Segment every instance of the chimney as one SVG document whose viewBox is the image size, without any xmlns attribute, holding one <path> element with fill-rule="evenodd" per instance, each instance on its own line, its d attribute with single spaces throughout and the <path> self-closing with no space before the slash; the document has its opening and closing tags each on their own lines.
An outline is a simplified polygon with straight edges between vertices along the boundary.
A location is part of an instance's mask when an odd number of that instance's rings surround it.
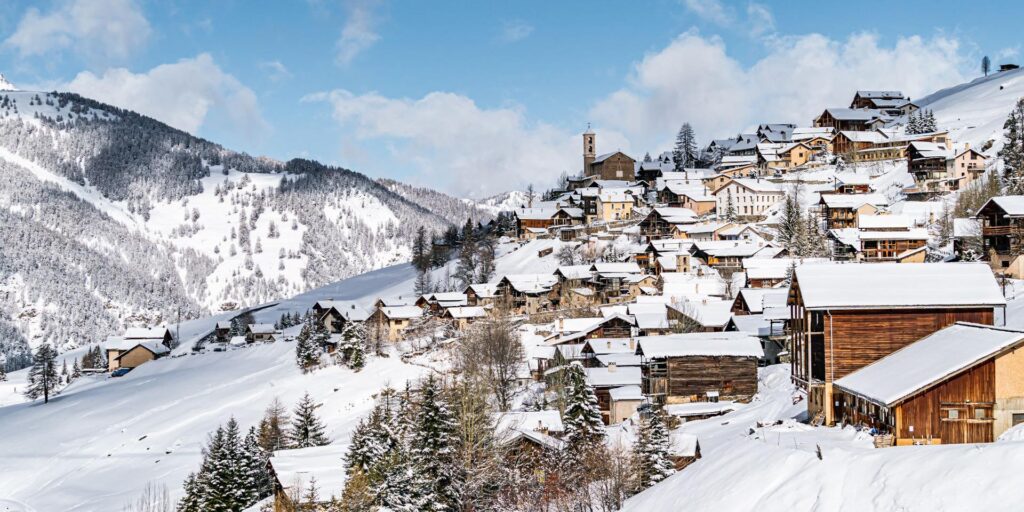
<svg viewBox="0 0 1024 512">
<path fill-rule="evenodd" d="M 558 319 L 558 330 L 559 332 L 563 332 L 564 328 L 564 317 L 560 316 Z"/>
<path fill-rule="evenodd" d="M 606 340 L 606 348 L 611 349 L 612 342 L 610 341 L 612 340 Z"/>
<path fill-rule="evenodd" d="M 610 362 L 607 367 L 609 373 L 615 373 L 617 368 L 617 364 L 614 362 Z"/>
<path fill-rule="evenodd" d="M 536 430 L 536 431 L 545 434 L 549 433 L 548 432 L 548 430 L 544 425 L 542 420 L 538 420 L 538 424 Z"/>
<path fill-rule="evenodd" d="M 635 349 L 635 339 L 631 337 L 630 339 L 629 337 L 629 345 L 628 345 L 631 351 L 634 351 Z"/>
</svg>

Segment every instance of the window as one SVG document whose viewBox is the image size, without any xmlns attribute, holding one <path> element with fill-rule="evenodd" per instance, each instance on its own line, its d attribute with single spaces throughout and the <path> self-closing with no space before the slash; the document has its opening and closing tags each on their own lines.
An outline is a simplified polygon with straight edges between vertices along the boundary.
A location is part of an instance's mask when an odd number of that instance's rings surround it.
<svg viewBox="0 0 1024 512">
<path fill-rule="evenodd" d="M 991 409 L 979 407 L 974 409 L 974 420 L 985 420 L 993 418 L 991 414 Z"/>
<path fill-rule="evenodd" d="M 949 409 L 948 411 L 947 409 L 946 419 L 953 420 L 958 420 L 960 417 L 960 411 L 957 409 Z"/>
<path fill-rule="evenodd" d="M 1024 423 L 1024 413 L 1013 413 L 1012 416 L 1012 425 L 1014 426 L 1019 424 Z"/>
</svg>

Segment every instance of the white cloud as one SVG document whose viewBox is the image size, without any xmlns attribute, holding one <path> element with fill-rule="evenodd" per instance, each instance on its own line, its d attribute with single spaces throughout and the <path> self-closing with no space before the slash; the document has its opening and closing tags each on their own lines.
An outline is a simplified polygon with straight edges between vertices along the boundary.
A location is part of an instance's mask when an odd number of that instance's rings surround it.
<svg viewBox="0 0 1024 512">
<path fill-rule="evenodd" d="M 336 62 L 342 65 L 348 65 L 361 53 L 375 44 L 381 38 L 376 31 L 377 17 L 374 9 L 378 2 L 371 0 L 349 0 L 345 3 L 346 19 L 341 35 L 336 44 Z"/>
<path fill-rule="evenodd" d="M 15 49 L 21 57 L 39 56 L 58 51 L 70 50 L 90 60 L 100 61 L 123 60 L 143 46 L 152 32 L 150 25 L 137 4 L 132 0 L 111 0 L 104 2 L 89 0 L 67 0 L 58 4 L 57 8 L 45 14 L 33 7 L 29 8 L 20 21 L 14 33 L 3 42 L 5 47 Z"/>
<path fill-rule="evenodd" d="M 775 26 L 774 17 L 771 11 L 767 6 L 756 3 L 749 3 L 747 7 L 747 24 L 749 28 L 750 36 L 758 38 L 767 34 L 771 34 L 775 32 Z"/>
<path fill-rule="evenodd" d="M 260 69 L 264 71 L 270 80 L 276 82 L 286 80 L 291 78 L 292 74 L 288 68 L 283 63 L 278 60 L 273 60 L 271 61 L 264 61 L 259 64 Z"/>
<path fill-rule="evenodd" d="M 898 39 L 892 47 L 881 47 L 878 36 L 871 34 L 854 34 L 844 41 L 836 41 L 818 34 L 770 38 L 767 56 L 747 67 L 729 55 L 722 40 L 690 31 L 679 36 L 664 49 L 646 56 L 636 64 L 626 86 L 596 103 L 591 110 L 592 118 L 625 134 L 634 146 L 653 149 L 668 147 L 675 132 L 684 121 L 692 122 L 702 142 L 714 137 L 729 136 L 762 122 L 794 122 L 807 125 L 824 107 L 845 105 L 856 89 L 900 89 L 914 97 L 963 81 L 964 62 L 957 40 L 939 37 L 927 40 L 917 36 Z"/>
<path fill-rule="evenodd" d="M 144 114 L 187 132 L 196 133 L 212 112 L 224 117 L 232 126 L 250 138 L 264 134 L 269 128 L 260 111 L 255 93 L 219 67 L 210 55 L 204 53 L 189 59 L 183 59 L 175 63 L 159 65 L 144 73 L 134 73 L 124 68 L 111 68 L 98 75 L 88 71 L 80 73 L 63 88 L 97 100 Z"/>
<path fill-rule="evenodd" d="M 500 40 L 505 43 L 512 43 L 520 41 L 530 36 L 535 28 L 531 25 L 521 20 L 517 20 L 513 21 L 508 21 L 503 24 L 500 36 Z"/>
<path fill-rule="evenodd" d="M 552 185 L 562 171 L 577 172 L 582 164 L 582 147 L 577 135 L 547 124 L 528 122 L 523 109 L 516 107 L 485 109 L 466 96 L 445 92 L 432 92 L 419 99 L 395 99 L 372 93 L 356 95 L 344 89 L 307 96 L 303 101 L 324 101 L 332 105 L 334 117 L 344 131 L 344 140 L 351 138 L 367 143 L 377 140 L 391 152 L 377 163 L 390 168 L 367 170 L 395 174 L 408 169 L 418 183 L 473 197 L 493 194 L 535 183 L 540 189 Z M 602 134 L 604 139 L 613 140 L 613 134 Z"/>
<path fill-rule="evenodd" d="M 729 25 L 733 23 L 734 19 L 734 13 L 725 5 L 719 0 L 684 0 L 684 5 L 692 12 L 699 17 L 703 19 L 719 25 Z"/>
</svg>

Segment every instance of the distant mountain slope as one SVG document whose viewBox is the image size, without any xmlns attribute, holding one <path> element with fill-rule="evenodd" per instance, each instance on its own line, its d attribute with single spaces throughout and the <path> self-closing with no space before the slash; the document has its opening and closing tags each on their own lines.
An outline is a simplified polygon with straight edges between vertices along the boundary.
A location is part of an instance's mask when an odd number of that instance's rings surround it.
<svg viewBox="0 0 1024 512">
<path fill-rule="evenodd" d="M 1024 97 L 1024 68 L 1009 71 L 993 73 L 986 77 L 981 77 L 969 82 L 938 91 L 914 101 L 922 108 L 932 110 L 940 128 L 949 129 L 953 140 L 960 142 L 967 142 L 977 148 L 986 148 L 986 154 L 995 154 L 1003 145 L 1003 125 L 1008 114 L 1018 99 Z"/>
<path fill-rule="evenodd" d="M 429 188 L 417 187 L 386 178 L 381 178 L 376 181 L 389 190 L 413 203 L 421 206 L 433 213 L 451 219 L 462 219 L 471 218 L 475 221 L 485 222 L 493 217 L 493 213 L 470 200 L 460 198 L 456 198 Z"/>
<path fill-rule="evenodd" d="M 0 313 L 0 354 L 6 354 L 8 370 L 23 365 L 28 348 L 46 340 L 71 348 L 131 325 L 197 315 L 272 300 L 408 259 L 412 238 L 420 225 L 435 233 L 485 214 L 457 198 L 392 182 L 383 185 L 358 173 L 305 160 L 279 162 L 235 152 L 138 114 L 67 93 L 4 91 L 0 93 L 0 255 Z"/>
</svg>

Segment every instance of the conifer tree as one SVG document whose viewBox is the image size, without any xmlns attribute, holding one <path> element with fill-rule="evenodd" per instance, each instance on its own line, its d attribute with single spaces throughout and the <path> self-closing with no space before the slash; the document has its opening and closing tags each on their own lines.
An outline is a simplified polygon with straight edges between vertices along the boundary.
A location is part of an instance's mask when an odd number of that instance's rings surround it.
<svg viewBox="0 0 1024 512">
<path fill-rule="evenodd" d="M 342 342 L 340 349 L 344 361 L 350 369 L 360 370 L 365 364 L 365 352 L 366 336 L 365 331 L 362 326 L 353 322 L 346 322 L 341 332 Z"/>
<path fill-rule="evenodd" d="M 270 455 L 275 451 L 288 448 L 288 442 L 286 430 L 289 423 L 288 413 L 285 407 L 276 396 L 264 412 L 264 416 L 260 421 L 258 429 L 258 439 L 260 447 Z"/>
<path fill-rule="evenodd" d="M 325 433 L 325 427 L 315 413 L 320 404 L 316 404 L 307 392 L 294 409 L 291 428 L 289 432 L 289 441 L 292 448 L 305 448 L 315 446 L 323 446 L 330 443 Z"/>
<path fill-rule="evenodd" d="M 998 154 L 1003 161 L 1007 194 L 1013 194 L 1017 195 L 1024 194 L 1024 98 L 1020 98 L 1004 122 L 1004 130 L 1005 144 Z"/>
<path fill-rule="evenodd" d="M 577 362 L 573 362 L 564 369 L 564 378 L 566 383 L 565 400 L 565 408 L 562 416 L 565 432 L 565 437 L 570 451 L 578 452 L 586 450 L 603 439 L 605 431 L 597 399 L 593 389 L 586 381 L 586 377 L 583 367 Z"/>
<path fill-rule="evenodd" d="M 479 250 L 478 259 L 479 262 L 477 274 L 475 278 L 475 283 L 487 283 L 494 277 L 495 269 L 495 260 L 496 254 L 495 239 L 488 235 L 483 237 L 478 246 Z"/>
<path fill-rule="evenodd" d="M 726 202 L 724 216 L 727 221 L 731 222 L 735 222 L 737 219 L 737 212 L 734 203 L 732 195 L 731 190 L 727 190 Z"/>
<path fill-rule="evenodd" d="M 5 364 L 0 364 L 0 382 L 3 382 L 7 380 L 7 376 L 5 366 Z"/>
<path fill-rule="evenodd" d="M 176 512 L 204 512 L 203 493 L 196 473 L 190 473 L 183 484 L 184 497 L 177 503 Z"/>
<path fill-rule="evenodd" d="M 656 412 L 640 422 L 637 441 L 632 449 L 637 472 L 637 493 L 663 480 L 675 472 L 673 464 L 669 457 L 669 451 L 670 445 L 669 432 L 660 414 Z"/>
<path fill-rule="evenodd" d="M 59 385 L 60 379 L 54 362 L 58 352 L 48 343 L 44 343 L 38 348 L 33 360 L 33 365 L 28 373 L 29 384 L 24 393 L 26 397 L 33 400 L 43 396 L 44 403 L 48 403 L 49 397 L 54 394 Z"/>
<path fill-rule="evenodd" d="M 473 284 L 477 274 L 477 249 L 475 236 L 473 232 L 472 226 L 467 219 L 467 224 L 463 231 L 463 238 L 459 253 L 459 260 L 456 272 L 455 277 L 463 288 Z"/>
<path fill-rule="evenodd" d="M 410 442 L 410 451 L 415 474 L 417 478 L 415 494 L 421 498 L 426 510 L 451 511 L 460 509 L 462 477 L 457 457 L 459 450 L 459 442 L 456 419 L 442 393 L 439 383 L 431 375 L 423 385 L 415 425 Z"/>
<path fill-rule="evenodd" d="M 308 371 L 318 364 L 320 359 L 319 356 L 320 353 L 316 338 L 317 334 L 316 324 L 311 317 L 307 317 L 299 334 L 296 338 L 296 360 L 297 364 L 304 372 Z"/>
<path fill-rule="evenodd" d="M 73 366 L 71 376 L 72 380 L 77 379 L 81 376 L 81 372 L 78 359 L 73 360 Z"/>
<path fill-rule="evenodd" d="M 260 446 L 258 433 L 255 427 L 251 427 L 241 444 L 241 456 L 244 482 L 242 486 L 244 500 L 249 503 L 253 503 L 271 494 L 272 490 L 270 476 L 268 472 L 269 454 Z"/>
</svg>

